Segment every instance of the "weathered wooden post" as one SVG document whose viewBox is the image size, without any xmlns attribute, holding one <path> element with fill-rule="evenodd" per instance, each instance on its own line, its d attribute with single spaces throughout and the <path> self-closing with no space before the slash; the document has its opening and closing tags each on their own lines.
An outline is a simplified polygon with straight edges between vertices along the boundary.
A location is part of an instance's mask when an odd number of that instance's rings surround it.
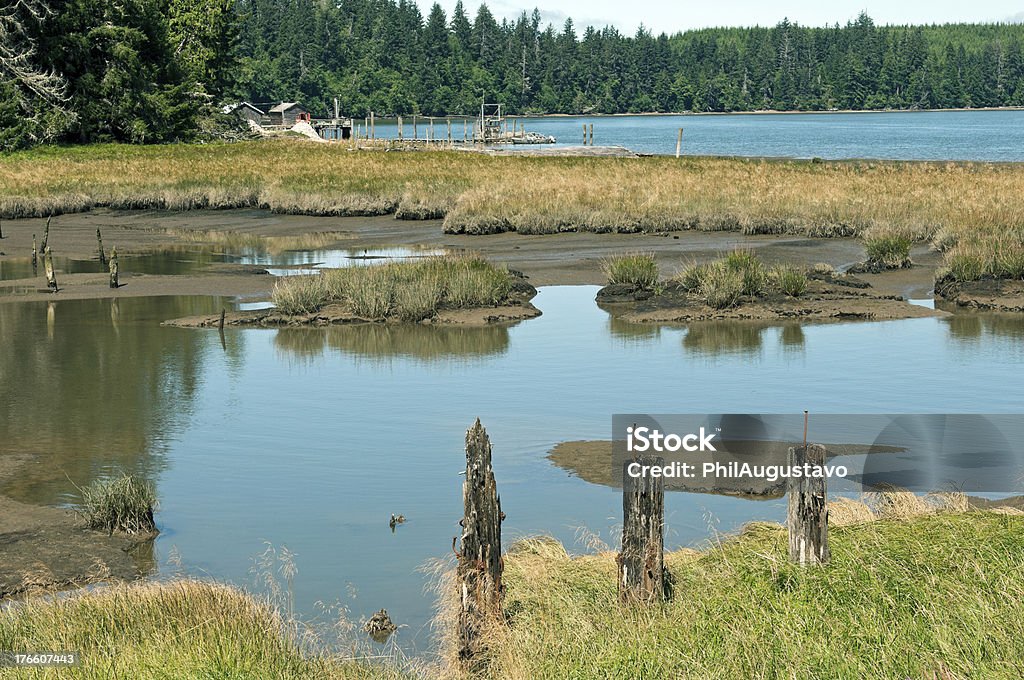
<svg viewBox="0 0 1024 680">
<path fill-rule="evenodd" d="M 49 232 L 50 228 L 50 224 L 52 219 L 52 213 L 47 219 L 41 244 L 40 248 L 40 252 L 44 254 L 44 258 L 47 249 Z"/>
<path fill-rule="evenodd" d="M 106 257 L 104 251 L 100 229 L 97 227 L 96 233 L 98 245 L 98 249 L 99 259 L 101 266 L 106 267 L 107 263 Z"/>
<path fill-rule="evenodd" d="M 453 146 L 452 145 L 452 140 L 451 119 L 446 117 L 447 129 L 447 142 L 449 147 Z"/>
<path fill-rule="evenodd" d="M 2 226 L 2 219 L 0 219 L 0 239 L 2 239 L 4 238 Z"/>
<path fill-rule="evenodd" d="M 664 466 L 663 458 L 658 457 L 639 457 L 625 460 L 623 470 L 623 525 L 621 550 L 617 557 L 619 598 L 622 603 L 650 603 L 664 600 L 669 597 L 669 582 L 664 564 L 664 478 L 647 474 L 634 477 L 628 473 L 630 466 L 636 464 L 643 466 Z"/>
<path fill-rule="evenodd" d="M 53 292 L 58 292 L 58 286 L 54 269 L 51 249 L 47 246 L 44 252 L 44 264 L 48 287 Z"/>
<path fill-rule="evenodd" d="M 491 444 L 479 418 L 466 433 L 466 474 L 463 486 L 464 516 L 462 520 L 461 552 L 457 553 L 458 562 L 456 576 L 461 604 L 458 622 L 458 658 L 465 669 L 472 669 L 478 665 L 482 643 L 481 637 L 488 623 L 501 619 L 503 591 L 502 578 L 503 562 L 501 554 L 501 523 L 504 518 L 492 468 Z"/>
<path fill-rule="evenodd" d="M 117 251 L 116 252 L 116 246 L 112 249 L 109 264 L 109 272 L 110 276 L 109 283 L 110 288 L 115 289 L 119 287 L 119 267 Z"/>
<path fill-rule="evenodd" d="M 226 310 L 222 309 L 220 315 L 218 324 L 218 328 L 221 333 L 223 333 L 225 324 Z"/>
<path fill-rule="evenodd" d="M 583 125 L 583 146 L 587 145 L 587 126 L 585 122 Z"/>
<path fill-rule="evenodd" d="M 593 147 L 594 141 L 594 124 L 590 122 L 589 131 L 589 145 Z"/>
<path fill-rule="evenodd" d="M 370 113 L 370 137 L 371 141 L 375 141 L 375 114 L 372 110 Z"/>
<path fill-rule="evenodd" d="M 803 565 L 828 563 L 830 559 L 827 530 L 826 480 L 822 477 L 810 477 L 803 475 L 799 477 L 790 477 L 788 483 L 788 508 L 787 519 L 790 561 Z M 826 458 L 826 448 L 818 444 L 788 448 L 788 461 L 791 468 L 807 466 L 824 466 Z"/>
<path fill-rule="evenodd" d="M 678 131 L 676 149 L 675 157 L 680 159 L 681 152 L 681 148 L 683 133 L 683 128 L 679 128 Z"/>
<path fill-rule="evenodd" d="M 33 273 L 33 277 L 37 275 L 38 265 L 38 252 L 37 245 L 36 236 L 34 233 L 32 236 L 32 246 L 31 261 Z"/>
<path fill-rule="evenodd" d="M 403 141 L 403 120 L 401 116 L 398 116 L 397 121 L 397 136 L 399 141 Z"/>
<path fill-rule="evenodd" d="M 418 139 L 417 117 L 414 113 L 413 118 L 413 140 L 415 143 Z"/>
</svg>

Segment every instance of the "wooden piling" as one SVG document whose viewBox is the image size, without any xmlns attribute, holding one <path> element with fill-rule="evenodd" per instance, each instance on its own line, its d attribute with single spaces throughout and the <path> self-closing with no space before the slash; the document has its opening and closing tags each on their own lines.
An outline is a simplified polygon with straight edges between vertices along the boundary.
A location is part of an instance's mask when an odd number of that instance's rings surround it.
<svg viewBox="0 0 1024 680">
<path fill-rule="evenodd" d="M 452 140 L 451 119 L 446 117 L 447 131 L 447 143 L 450 148 L 452 145 Z"/>
<path fill-rule="evenodd" d="M 679 128 L 678 131 L 676 149 L 675 156 L 677 159 L 680 158 L 683 133 L 683 128 Z"/>
<path fill-rule="evenodd" d="M 37 275 L 38 265 L 38 252 L 37 245 L 36 236 L 34 233 L 32 236 L 32 246 L 31 261 L 33 273 L 33 277 Z"/>
<path fill-rule="evenodd" d="M 116 246 L 112 249 L 109 264 L 109 287 L 115 289 L 119 287 L 119 266 Z"/>
<path fill-rule="evenodd" d="M 661 466 L 665 463 L 661 457 L 642 457 L 626 460 L 623 465 L 623 525 L 621 550 L 616 559 L 618 570 L 618 590 L 620 601 L 624 603 L 650 603 L 668 599 L 670 593 L 668 576 L 664 564 L 664 478 L 651 475 L 631 476 L 627 471 L 631 463 L 638 463 L 642 466 Z"/>
<path fill-rule="evenodd" d="M 47 282 L 49 290 L 55 293 L 59 291 L 59 290 L 54 268 L 51 249 L 47 246 L 44 252 L 44 264 Z"/>
<path fill-rule="evenodd" d="M 399 141 L 403 141 L 403 120 L 400 115 L 397 120 L 397 136 Z"/>
<path fill-rule="evenodd" d="M 593 147 L 594 141 L 594 124 L 590 122 L 589 129 L 589 145 Z"/>
<path fill-rule="evenodd" d="M 218 324 L 218 328 L 222 334 L 223 333 L 225 324 L 226 310 L 222 309 L 220 315 Z"/>
<path fill-rule="evenodd" d="M 40 252 L 45 256 L 48 244 L 48 240 L 50 225 L 52 218 L 52 213 L 47 219 L 44 230 L 44 234 L 42 240 L 40 248 Z"/>
<path fill-rule="evenodd" d="M 805 475 L 800 477 L 790 477 L 788 483 L 788 505 L 787 522 L 790 561 L 803 565 L 828 563 L 830 559 L 827 531 L 828 510 L 826 500 L 826 480 L 822 477 L 809 477 Z M 826 449 L 817 443 L 787 449 L 790 467 L 823 466 L 826 460 Z"/>
<path fill-rule="evenodd" d="M 97 240 L 98 246 L 98 250 L 99 260 L 102 267 L 107 267 L 107 262 L 102 241 L 101 233 L 99 228 L 97 228 L 96 233 Z"/>
<path fill-rule="evenodd" d="M 2 219 L 0 219 L 0 239 L 2 239 L 4 238 L 2 226 Z"/>
<path fill-rule="evenodd" d="M 586 146 L 587 144 L 587 126 L 585 122 L 583 125 L 583 145 Z"/>
<path fill-rule="evenodd" d="M 458 657 L 465 670 L 472 670 L 478 666 L 483 646 L 481 636 L 490 623 L 501 620 L 503 591 L 502 578 L 503 563 L 501 553 L 501 523 L 503 519 L 492 466 L 491 443 L 478 418 L 466 435 L 466 474 L 463 486 L 464 517 L 461 522 L 463 528 L 456 572 L 457 586 L 461 602 L 458 624 Z"/>
<path fill-rule="evenodd" d="M 418 140 L 417 115 L 413 115 L 413 140 L 414 142 Z"/>
</svg>

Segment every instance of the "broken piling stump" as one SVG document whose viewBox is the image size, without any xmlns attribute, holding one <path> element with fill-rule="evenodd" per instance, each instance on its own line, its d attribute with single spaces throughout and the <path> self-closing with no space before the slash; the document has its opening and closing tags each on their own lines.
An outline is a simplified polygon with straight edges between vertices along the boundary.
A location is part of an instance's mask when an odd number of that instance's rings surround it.
<svg viewBox="0 0 1024 680">
<path fill-rule="evenodd" d="M 788 497 L 787 525 L 790 561 L 802 565 L 827 563 L 830 559 L 827 530 L 828 514 L 826 499 L 826 480 L 822 477 L 789 477 L 787 493 Z M 826 447 L 816 444 L 788 448 L 789 464 L 791 468 L 809 466 L 824 466 L 826 458 Z"/>
<path fill-rule="evenodd" d="M 115 289 L 119 287 L 119 267 L 117 251 L 116 252 L 116 246 L 112 249 L 109 264 L 109 272 L 110 276 L 109 283 L 110 288 Z"/>
<path fill-rule="evenodd" d="M 53 292 L 58 292 L 58 286 L 53 263 L 52 253 L 50 248 L 46 247 L 44 254 L 44 263 L 48 289 Z"/>
<path fill-rule="evenodd" d="M 96 234 L 98 246 L 98 250 L 99 260 L 102 267 L 107 267 L 107 260 L 104 251 L 100 229 L 97 227 Z"/>
<path fill-rule="evenodd" d="M 38 267 L 38 252 L 37 245 L 36 236 L 37 235 L 33 234 L 32 239 L 32 244 L 31 263 L 33 272 L 33 276 L 37 275 Z"/>
<path fill-rule="evenodd" d="M 670 583 L 664 563 L 664 477 L 646 474 L 635 477 L 627 473 L 631 465 L 637 463 L 641 466 L 661 466 L 665 463 L 661 457 L 641 457 L 625 460 L 623 470 L 623 524 L 621 549 L 616 559 L 618 570 L 618 590 L 620 601 L 624 603 L 650 603 L 668 599 L 670 592 Z"/>
<path fill-rule="evenodd" d="M 501 618 L 503 590 L 502 580 L 503 562 L 501 554 L 501 525 L 503 518 L 492 466 L 491 445 L 486 431 L 478 419 L 466 433 L 466 474 L 463 486 L 464 515 L 462 522 L 461 551 L 457 553 L 456 583 L 461 601 L 458 623 L 458 658 L 465 669 L 472 669 L 477 666 L 482 648 L 482 634 L 488 624 Z"/>
</svg>

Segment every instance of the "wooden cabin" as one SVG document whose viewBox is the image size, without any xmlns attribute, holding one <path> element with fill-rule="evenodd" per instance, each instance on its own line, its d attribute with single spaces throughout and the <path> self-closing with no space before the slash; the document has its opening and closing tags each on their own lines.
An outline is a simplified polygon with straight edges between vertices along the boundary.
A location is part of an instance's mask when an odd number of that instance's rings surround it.
<svg viewBox="0 0 1024 680">
<path fill-rule="evenodd" d="M 294 126 L 298 120 L 302 119 L 309 120 L 308 112 L 300 104 L 293 102 L 283 102 L 271 108 L 267 113 L 271 125 L 280 126 L 290 128 Z"/>
<path fill-rule="evenodd" d="M 266 115 L 264 111 L 249 102 L 241 102 L 223 107 L 223 113 L 237 116 L 238 118 L 251 124 L 260 125 L 263 119 Z"/>
</svg>

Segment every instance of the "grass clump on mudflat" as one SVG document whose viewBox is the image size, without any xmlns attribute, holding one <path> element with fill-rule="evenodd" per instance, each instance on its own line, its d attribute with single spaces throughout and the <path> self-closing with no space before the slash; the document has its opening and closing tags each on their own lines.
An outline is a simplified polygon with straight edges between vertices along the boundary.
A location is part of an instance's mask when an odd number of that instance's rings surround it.
<svg viewBox="0 0 1024 680">
<path fill-rule="evenodd" d="M 119 477 L 98 480 L 80 490 L 81 500 L 76 508 L 79 514 L 83 516 L 89 528 L 106 531 L 110 533 L 117 531 L 129 534 L 142 534 L 156 531 L 154 512 L 157 503 L 155 487 L 152 483 L 130 474 L 124 474 Z"/>
<path fill-rule="evenodd" d="M 872 235 L 865 238 L 865 245 L 867 253 L 868 263 L 887 269 L 897 269 L 911 266 L 910 251 L 912 243 L 910 238 L 901 234 L 882 234 L 880 235 Z"/>
<path fill-rule="evenodd" d="M 753 525 L 737 538 L 703 552 L 687 550 L 666 554 L 666 564 L 675 580 L 674 599 L 662 606 L 629 609 L 617 603 L 615 558 L 612 553 L 570 559 L 563 547 L 546 540 L 511 550 L 505 559 L 506 609 L 512 612 L 510 627 L 496 631 L 489 655 L 488 677 L 553 678 L 834 678 L 1020 678 L 1024 672 L 1024 619 L 1018 615 L 1024 584 L 1019 574 L 1024 545 L 1024 517 L 987 512 L 929 514 L 902 520 L 884 519 L 831 528 L 831 565 L 802 569 L 788 563 L 786 530 L 778 525 Z"/>
<path fill-rule="evenodd" d="M 353 314 L 371 320 L 395 318 L 407 321 L 419 321 L 429 318 L 443 308 L 470 308 L 492 306 L 506 302 L 512 290 L 512 276 L 506 268 L 493 265 L 480 257 L 445 255 L 425 258 L 417 261 L 327 270 L 322 274 L 309 277 L 286 277 L 276 283 L 272 298 L 276 306 L 286 314 L 311 313 L 331 302 L 340 302 L 348 305 Z"/>
<path fill-rule="evenodd" d="M 700 301 L 715 309 L 725 309 L 735 306 L 745 297 L 757 299 L 773 293 L 781 293 L 790 297 L 800 297 L 807 289 L 807 276 L 802 272 L 792 267 L 784 266 L 771 269 L 765 266 L 752 250 L 738 249 L 728 253 L 721 259 L 708 263 L 696 264 L 685 267 L 673 277 L 673 282 Z"/>
<path fill-rule="evenodd" d="M 945 253 L 945 268 L 936 278 L 960 282 L 967 282 L 985 279 L 1000 279 L 1019 280 L 1024 279 L 1024 234 L 1006 233 L 1008 234 L 991 234 L 981 239 L 961 241 Z"/>
<path fill-rule="evenodd" d="M 369 679 L 398 678 L 404 675 L 390 666 L 342 660 L 308 649 L 283 634 L 283 620 L 275 610 L 234 587 L 186 580 L 165 583 L 140 583 L 110 587 L 65 597 L 29 599 L 0 610 L 0 650 L 75 650 L 82 660 L 74 667 L 39 671 L 38 677 L 56 677 L 89 680 L 112 678 L 206 678 Z M 26 678 L 26 670 L 0 668 L 0 677 Z"/>
<path fill-rule="evenodd" d="M 628 253 L 605 259 L 602 263 L 602 268 L 607 278 L 609 284 L 618 284 L 633 285 L 643 289 L 652 289 L 658 282 L 658 268 L 654 255 L 647 253 Z"/>
</svg>

